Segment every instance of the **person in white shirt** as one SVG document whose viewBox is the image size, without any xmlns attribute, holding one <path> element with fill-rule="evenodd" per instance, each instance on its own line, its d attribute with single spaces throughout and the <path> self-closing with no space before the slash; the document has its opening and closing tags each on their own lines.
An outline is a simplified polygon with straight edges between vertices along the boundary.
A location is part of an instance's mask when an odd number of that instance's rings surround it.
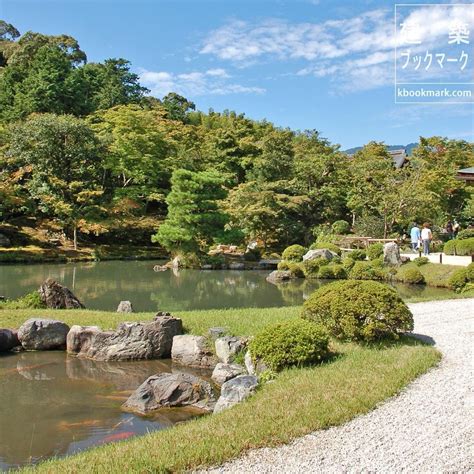
<svg viewBox="0 0 474 474">
<path fill-rule="evenodd" d="M 432 233 L 429 226 L 429 223 L 423 223 L 423 228 L 421 232 L 421 238 L 423 246 L 423 253 L 425 256 L 429 255 L 430 251 L 430 245 L 432 238 Z"/>
</svg>

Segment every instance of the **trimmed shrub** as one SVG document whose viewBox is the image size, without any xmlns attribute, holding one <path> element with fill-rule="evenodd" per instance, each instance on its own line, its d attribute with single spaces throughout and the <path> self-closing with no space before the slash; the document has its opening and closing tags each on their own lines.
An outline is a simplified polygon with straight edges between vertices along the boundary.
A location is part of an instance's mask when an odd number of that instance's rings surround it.
<svg viewBox="0 0 474 474">
<path fill-rule="evenodd" d="M 341 254 L 341 249 L 336 245 L 332 243 L 328 242 L 314 242 L 310 247 L 311 250 L 320 249 L 327 249 L 335 253 L 340 256 Z"/>
<path fill-rule="evenodd" d="M 470 263 L 468 267 L 461 268 L 455 271 L 451 276 L 448 281 L 448 287 L 453 290 L 457 292 L 461 292 L 467 285 L 474 282 L 474 263 Z"/>
<path fill-rule="evenodd" d="M 303 318 L 322 324 L 334 337 L 345 340 L 364 341 L 373 341 L 385 338 L 397 338 L 401 332 L 413 330 L 413 316 L 409 309 L 395 290 L 381 283 L 370 281 L 341 281 L 326 285 L 316 290 L 304 304 L 302 314 Z"/>
<path fill-rule="evenodd" d="M 365 260 L 367 255 L 365 251 L 360 249 L 356 249 L 348 253 L 347 254 L 346 256 L 352 259 L 357 261 L 358 260 L 362 261 Z"/>
<path fill-rule="evenodd" d="M 469 256 L 474 254 L 474 238 L 467 238 L 465 239 L 454 239 L 447 242 L 444 246 L 444 252 L 449 255 Z"/>
<path fill-rule="evenodd" d="M 302 263 L 294 262 L 288 262 L 288 269 L 294 277 L 300 278 L 304 278 L 305 277 L 304 268 Z"/>
<path fill-rule="evenodd" d="M 333 223 L 331 227 L 333 232 L 336 234 L 340 234 L 344 235 L 349 233 L 350 231 L 350 224 L 346 221 L 342 220 L 338 220 Z"/>
<path fill-rule="evenodd" d="M 333 279 L 334 277 L 334 275 L 332 267 L 329 265 L 324 265 L 320 267 L 318 273 L 318 278 L 323 279 Z"/>
<path fill-rule="evenodd" d="M 38 291 L 34 291 L 29 293 L 24 296 L 14 300 L 8 300 L 4 303 L 0 303 L 0 308 L 9 309 L 39 309 L 46 308 L 46 305 L 44 304 Z"/>
<path fill-rule="evenodd" d="M 329 262 L 326 259 L 322 258 L 315 258 L 317 259 L 307 260 L 303 262 L 303 266 L 304 272 L 306 277 L 313 278 L 317 277 L 317 276 L 320 266 L 325 265 Z"/>
<path fill-rule="evenodd" d="M 430 262 L 429 258 L 425 257 L 418 257 L 413 260 L 413 261 L 417 266 L 421 266 L 426 264 Z"/>
<path fill-rule="evenodd" d="M 374 267 L 379 268 L 383 268 L 384 266 L 383 256 L 381 256 L 377 258 L 370 261 L 370 264 Z"/>
<path fill-rule="evenodd" d="M 470 238 L 474 238 L 474 229 L 465 229 L 458 232 L 457 238 L 458 240 L 462 240 Z"/>
<path fill-rule="evenodd" d="M 349 273 L 349 278 L 355 280 L 382 280 L 385 278 L 385 274 L 382 269 L 378 266 L 373 265 L 371 262 L 356 261 Z"/>
<path fill-rule="evenodd" d="M 367 249 L 367 257 L 371 260 L 373 260 L 383 256 L 383 244 L 381 243 L 377 243 L 370 245 Z"/>
<path fill-rule="evenodd" d="M 278 270 L 285 271 L 289 270 L 289 262 L 284 260 L 283 260 L 278 263 L 277 268 Z"/>
<path fill-rule="evenodd" d="M 404 283 L 415 284 L 421 284 L 425 283 L 424 277 L 418 268 L 413 267 L 409 266 L 401 266 L 396 275 L 396 278 L 400 281 Z"/>
<path fill-rule="evenodd" d="M 331 265 L 333 273 L 333 277 L 336 279 L 346 279 L 347 277 L 347 273 L 343 266 L 339 264 L 333 264 Z"/>
<path fill-rule="evenodd" d="M 255 361 L 262 360 L 266 366 L 273 370 L 278 371 L 287 367 L 304 365 L 319 362 L 328 356 L 329 352 L 328 346 L 329 338 L 326 330 L 320 326 L 309 321 L 297 319 L 266 327 L 249 342 L 249 349 L 251 354 Z"/>
<path fill-rule="evenodd" d="M 282 256 L 283 260 L 298 262 L 302 261 L 303 256 L 306 252 L 306 250 L 303 246 L 296 244 L 288 247 L 283 251 Z"/>
<path fill-rule="evenodd" d="M 346 257 L 342 260 L 342 264 L 344 268 L 348 271 L 355 265 L 355 260 L 351 258 L 347 257 Z"/>
</svg>

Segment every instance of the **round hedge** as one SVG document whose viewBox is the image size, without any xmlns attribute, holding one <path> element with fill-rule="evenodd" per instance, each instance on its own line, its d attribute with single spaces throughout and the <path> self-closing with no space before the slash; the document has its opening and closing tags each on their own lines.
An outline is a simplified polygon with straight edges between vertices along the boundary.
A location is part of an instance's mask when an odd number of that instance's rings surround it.
<svg viewBox="0 0 474 474">
<path fill-rule="evenodd" d="M 320 267 L 329 263 L 329 260 L 328 260 L 324 258 L 316 258 L 311 260 L 307 260 L 303 262 L 303 265 L 305 276 L 310 278 L 313 277 L 313 278 L 317 277 L 318 272 Z"/>
<path fill-rule="evenodd" d="M 316 290 L 304 304 L 302 314 L 303 318 L 323 325 L 334 337 L 345 340 L 362 341 L 373 341 L 385 338 L 397 338 L 401 332 L 413 330 L 413 316 L 409 309 L 395 290 L 383 284 L 372 281 L 348 281 L 332 282 Z"/>
<path fill-rule="evenodd" d="M 356 261 L 349 273 L 350 279 L 357 280 L 381 280 L 385 279 L 385 274 L 382 267 L 378 264 L 373 264 L 372 262 L 360 261 Z"/>
<path fill-rule="evenodd" d="M 413 260 L 413 261 L 417 266 L 421 266 L 429 263 L 430 262 L 429 258 L 425 257 L 418 257 Z"/>
<path fill-rule="evenodd" d="M 289 261 L 298 262 L 302 261 L 303 256 L 306 252 L 306 250 L 303 246 L 296 244 L 295 244 L 288 247 L 283 251 L 282 255 L 282 259 L 285 260 Z"/>
<path fill-rule="evenodd" d="M 288 266 L 287 270 L 290 271 L 293 276 L 299 278 L 303 278 L 305 277 L 304 268 L 302 263 L 294 262 L 288 262 Z"/>
<path fill-rule="evenodd" d="M 460 268 L 454 272 L 448 280 L 448 284 L 449 288 L 457 292 L 462 291 L 466 284 L 469 283 L 468 274 L 468 268 Z"/>
<path fill-rule="evenodd" d="M 342 234 L 344 235 L 349 233 L 350 231 L 350 224 L 346 221 L 342 220 L 338 220 L 333 223 L 331 227 L 333 232 L 336 234 Z"/>
<path fill-rule="evenodd" d="M 467 256 L 474 255 L 474 237 L 463 239 L 454 239 L 447 242 L 444 246 L 444 253 L 450 255 Z"/>
<path fill-rule="evenodd" d="M 365 260 L 367 255 L 365 251 L 360 249 L 357 249 L 347 253 L 346 257 L 350 258 L 354 260 L 358 260 L 363 261 Z"/>
<path fill-rule="evenodd" d="M 407 266 L 401 266 L 396 275 L 396 278 L 404 283 L 415 284 L 421 284 L 425 283 L 424 277 L 418 268 Z"/>
<path fill-rule="evenodd" d="M 328 346 L 329 338 L 327 331 L 321 326 L 309 321 L 300 319 L 296 319 L 266 327 L 251 340 L 249 344 L 249 349 L 254 361 L 261 360 L 271 369 L 277 371 L 281 370 L 287 367 L 304 365 L 321 361 L 328 356 L 329 352 Z"/>
<path fill-rule="evenodd" d="M 367 257 L 371 260 L 377 259 L 383 255 L 383 244 L 381 243 L 377 243 L 370 245 L 367 249 Z"/>
</svg>

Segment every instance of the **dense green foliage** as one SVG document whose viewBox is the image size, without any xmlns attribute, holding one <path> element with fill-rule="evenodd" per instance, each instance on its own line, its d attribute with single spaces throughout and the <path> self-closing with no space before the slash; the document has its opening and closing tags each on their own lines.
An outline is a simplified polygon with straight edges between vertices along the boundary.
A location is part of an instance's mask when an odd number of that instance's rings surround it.
<svg viewBox="0 0 474 474">
<path fill-rule="evenodd" d="M 411 312 L 395 290 L 381 283 L 370 281 L 344 281 L 332 283 L 316 290 L 304 304 L 302 317 L 323 325 L 328 329 L 333 336 L 345 340 L 352 340 L 373 341 L 385 338 L 398 338 L 400 333 L 413 330 L 413 318 Z"/>
<path fill-rule="evenodd" d="M 467 256 L 474 255 L 474 237 L 469 237 L 464 239 L 454 239 L 449 241 L 445 243 L 444 248 L 444 252 L 448 255 L 452 255 Z"/>
<path fill-rule="evenodd" d="M 474 283 L 474 262 L 467 267 L 460 268 L 453 273 L 450 277 L 448 281 L 448 286 L 455 291 L 459 292 L 463 291 L 466 286 Z"/>
<path fill-rule="evenodd" d="M 341 249 L 336 245 L 330 242 L 315 242 L 309 247 L 312 249 L 327 249 L 337 254 L 337 255 L 341 255 Z"/>
<path fill-rule="evenodd" d="M 300 366 L 318 362 L 327 357 L 329 352 L 328 347 L 329 338 L 327 332 L 320 326 L 309 321 L 298 319 L 266 327 L 249 342 L 249 350 L 254 360 L 262 360 L 271 370 L 278 371 L 293 366 Z"/>
<path fill-rule="evenodd" d="M 464 229 L 459 232 L 456 238 L 459 240 L 469 239 L 470 238 L 474 238 L 474 229 Z"/>
<path fill-rule="evenodd" d="M 38 291 L 34 291 L 14 300 L 8 300 L 4 302 L 0 302 L 0 309 L 40 309 L 46 307 L 42 300 L 40 295 Z"/>
<path fill-rule="evenodd" d="M 298 262 L 302 261 L 302 259 L 306 252 L 306 250 L 303 246 L 296 244 L 288 247 L 284 250 L 282 254 L 282 258 L 289 261 Z"/>
<path fill-rule="evenodd" d="M 349 275 L 350 279 L 359 280 L 381 280 L 385 279 L 386 274 L 383 269 L 378 265 L 373 262 L 361 261 L 355 261 L 355 263 L 350 270 Z"/>
<path fill-rule="evenodd" d="M 112 58 L 99 63 L 90 62 L 76 40 L 68 35 L 52 36 L 31 32 L 20 35 L 13 25 L 1 22 L 0 34 L 0 220 L 17 225 L 24 218 L 34 221 L 34 227 L 43 225 L 93 243 L 115 241 L 122 223 L 133 229 L 133 222 L 145 217 L 155 222 L 144 243 L 158 230 L 156 240 L 172 251 L 204 250 L 215 241 L 240 245 L 256 239 L 260 248 L 281 250 L 297 241 L 308 247 L 316 238 L 317 243 L 332 242 L 335 235 L 349 232 L 349 221 L 354 231 L 377 237 L 406 232 L 411 221 L 429 221 L 441 227 L 452 215 L 468 221 L 473 202 L 472 190 L 456 179 L 456 171 L 474 162 L 473 143 L 437 137 L 422 138 L 406 166 L 396 169 L 383 143 L 370 142 L 351 158 L 314 130 L 294 131 L 279 128 L 265 120 L 256 121 L 230 111 L 205 113 L 196 110 L 193 102 L 173 92 L 160 99 L 149 96 L 126 59 Z M 181 205 L 187 197 L 194 199 L 204 198 L 204 206 Z M 202 188 L 205 182 L 214 184 L 205 193 Z M 203 211 L 202 220 L 194 215 Z"/>
<path fill-rule="evenodd" d="M 401 266 L 396 275 L 397 279 L 403 283 L 416 284 L 421 284 L 426 282 L 423 275 L 418 268 L 413 267 L 409 266 Z"/>
<path fill-rule="evenodd" d="M 368 246 L 366 253 L 369 260 L 374 260 L 382 256 L 383 254 L 383 244 L 381 243 L 376 243 Z"/>
<path fill-rule="evenodd" d="M 348 253 L 347 256 L 348 258 L 359 261 L 363 261 L 366 260 L 367 255 L 366 251 L 358 249 L 357 249 Z"/>
<path fill-rule="evenodd" d="M 413 262 L 418 266 L 420 266 L 428 264 L 430 261 L 428 257 L 418 257 L 413 260 Z"/>
</svg>

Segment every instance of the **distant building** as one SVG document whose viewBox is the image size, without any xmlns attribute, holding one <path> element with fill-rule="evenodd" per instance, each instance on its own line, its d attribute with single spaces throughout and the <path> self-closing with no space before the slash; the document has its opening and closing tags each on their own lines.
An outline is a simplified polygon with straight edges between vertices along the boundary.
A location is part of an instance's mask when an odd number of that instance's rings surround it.
<svg viewBox="0 0 474 474">
<path fill-rule="evenodd" d="M 407 162 L 408 155 L 407 154 L 406 149 L 399 149 L 395 150 L 388 150 L 389 155 L 391 156 L 394 162 L 395 167 L 398 169 L 403 167 Z"/>
<path fill-rule="evenodd" d="M 471 167 L 467 168 L 458 170 L 456 178 L 463 181 L 467 184 L 472 185 L 474 185 L 474 167 Z"/>
</svg>

